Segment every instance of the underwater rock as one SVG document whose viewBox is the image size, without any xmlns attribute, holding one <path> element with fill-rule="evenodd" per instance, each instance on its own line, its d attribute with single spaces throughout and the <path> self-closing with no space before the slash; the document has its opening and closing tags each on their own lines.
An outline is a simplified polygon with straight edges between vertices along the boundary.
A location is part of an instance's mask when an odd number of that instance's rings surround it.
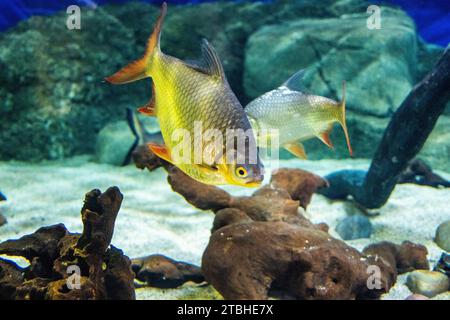
<svg viewBox="0 0 450 320">
<path fill-rule="evenodd" d="M 0 201 L 6 201 L 7 199 L 5 195 L 2 195 L 4 194 L 0 192 Z"/>
<path fill-rule="evenodd" d="M 0 226 L 2 226 L 6 224 L 7 223 L 7 219 L 1 214 L 0 215 Z"/>
<path fill-rule="evenodd" d="M 431 133 L 419 154 L 419 156 L 425 159 L 434 169 L 438 169 L 448 171 L 448 159 L 450 159 L 450 133 L 448 129 L 450 126 L 450 117 L 447 113 L 446 115 L 441 115 L 436 124 L 435 127 Z M 446 110 L 450 110 L 449 103 Z M 449 182 L 447 181 L 446 185 L 448 186 Z"/>
<path fill-rule="evenodd" d="M 0 258 L 0 300 L 10 300 L 14 299 L 16 288 L 20 286 L 23 282 L 23 269 L 15 263 L 11 261 Z"/>
<path fill-rule="evenodd" d="M 429 264 L 427 258 L 428 251 L 426 247 L 422 245 L 413 243 L 409 241 L 405 241 L 400 245 L 385 241 L 369 245 L 363 250 L 363 254 L 367 256 L 375 257 L 375 259 L 381 258 L 390 265 L 394 267 L 397 271 L 400 274 L 412 271 L 418 269 L 425 270 L 429 270 Z"/>
<path fill-rule="evenodd" d="M 151 287 L 166 288 L 175 288 L 180 286 L 186 282 L 191 281 L 198 283 L 204 282 L 204 277 L 201 271 L 200 267 L 184 262 L 180 262 L 164 256 L 162 255 L 151 255 L 149 256 L 140 258 L 132 259 L 132 269 L 136 275 L 136 279 Z"/>
<path fill-rule="evenodd" d="M 300 201 L 300 206 L 305 210 L 311 201 L 312 194 L 316 191 L 328 186 L 328 181 L 321 177 L 301 169 L 297 169 L 281 168 L 272 173 L 270 184 L 274 187 L 284 189 L 290 194 L 291 199 Z"/>
<path fill-rule="evenodd" d="M 427 262 L 426 257 L 408 256 L 411 260 L 406 261 L 404 256 L 387 254 L 384 246 L 374 246 L 361 253 L 339 240 L 334 239 L 325 231 L 315 226 L 311 227 L 281 220 L 257 221 L 244 216 L 242 211 L 225 209 L 217 213 L 211 238 L 202 258 L 202 269 L 207 281 L 227 299 L 266 299 L 270 296 L 301 299 L 360 299 L 377 298 L 395 283 L 398 272 L 397 265 L 422 265 Z M 381 275 L 379 286 L 368 289 L 368 270 L 371 265 L 379 266 Z M 391 244 L 393 248 L 402 251 L 409 250 L 409 243 L 398 246 Z M 233 213 L 236 217 L 232 218 Z"/>
<path fill-rule="evenodd" d="M 450 252 L 450 220 L 449 220 L 440 224 L 436 230 L 436 232 L 434 240 L 438 246 L 445 250 L 445 251 Z"/>
<path fill-rule="evenodd" d="M 435 271 L 421 270 L 417 270 L 409 274 L 407 278 L 406 284 L 410 290 L 414 293 L 423 295 L 430 298 L 434 296 L 449 290 L 450 282 L 449 278 L 444 274 Z"/>
<path fill-rule="evenodd" d="M 141 105 L 147 95 L 148 87 L 141 84 L 114 89 L 102 83 L 104 77 L 119 66 L 119 61 L 132 60 L 135 55 L 133 33 L 105 10 L 92 10 L 85 8 L 82 14 L 82 30 L 69 30 L 66 26 L 67 15 L 65 11 L 50 17 L 33 17 L 2 34 L 0 41 L 0 64 L 2 71 L 0 78 L 0 101 L 8 100 L 9 108 L 0 103 L 0 115 L 3 120 L 0 126 L 3 138 L 0 142 L 1 159 L 17 159 L 29 161 L 35 161 L 43 159 L 58 159 L 75 154 L 94 153 L 96 135 L 107 123 L 124 118 L 125 108 L 130 105 Z"/>
<path fill-rule="evenodd" d="M 444 187 L 445 188 L 450 187 L 450 182 L 442 177 L 434 173 L 432 169 L 429 165 L 419 158 L 415 158 L 409 162 L 407 166 L 398 179 L 398 183 L 414 183 L 414 184 L 430 186 L 436 188 Z"/>
<path fill-rule="evenodd" d="M 434 269 L 434 271 L 438 271 L 443 273 L 449 277 L 450 279 L 450 254 L 443 252 L 439 260 Z"/>
<path fill-rule="evenodd" d="M 113 233 L 115 221 L 122 202 L 122 195 L 117 187 L 111 187 L 104 194 L 97 190 L 93 190 L 86 195 L 81 214 L 84 227 L 81 235 L 68 232 L 64 225 L 60 224 L 41 228 L 32 234 L 24 236 L 16 240 L 8 240 L 0 244 L 0 254 L 19 256 L 26 258 L 30 263 L 28 267 L 21 269 L 8 261 L 2 260 L 0 266 L 0 293 L 9 289 L 8 299 L 28 300 L 45 299 L 55 300 L 68 299 L 134 299 L 135 295 L 133 283 L 134 276 L 129 258 L 124 255 L 122 251 L 110 245 Z"/>
<path fill-rule="evenodd" d="M 351 240 L 363 238 L 370 238 L 372 231 L 372 225 L 370 221 L 367 217 L 360 215 L 355 215 L 347 217 L 338 222 L 336 227 L 336 231 L 340 236 L 344 240 Z"/>
<path fill-rule="evenodd" d="M 117 121 L 119 122 L 114 122 L 107 125 L 101 130 L 97 136 L 95 151 L 95 158 L 96 162 L 109 164 L 119 166 L 123 164 L 129 150 L 132 146 L 134 141 L 134 137 L 127 124 L 125 121 Z"/>
</svg>

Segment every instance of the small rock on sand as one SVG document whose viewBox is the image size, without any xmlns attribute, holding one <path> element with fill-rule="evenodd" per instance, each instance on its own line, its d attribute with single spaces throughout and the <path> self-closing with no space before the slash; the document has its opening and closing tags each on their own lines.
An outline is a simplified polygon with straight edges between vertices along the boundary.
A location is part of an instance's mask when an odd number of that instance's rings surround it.
<svg viewBox="0 0 450 320">
<path fill-rule="evenodd" d="M 370 221 L 367 217 L 360 215 L 353 215 L 355 216 L 350 216 L 343 219 L 338 223 L 336 227 L 336 231 L 340 236 L 344 240 L 351 240 L 363 238 L 370 238 L 372 231 L 372 225 Z"/>
<path fill-rule="evenodd" d="M 436 231 L 435 240 L 436 244 L 437 244 L 443 249 L 448 252 L 450 251 L 450 220 L 447 220 L 439 225 Z"/>
<path fill-rule="evenodd" d="M 450 285 L 450 281 L 448 277 L 444 274 L 440 272 L 423 270 L 417 270 L 409 274 L 407 279 L 406 284 L 411 291 L 416 294 L 420 294 L 431 298 L 435 296 L 448 290 Z"/>
</svg>

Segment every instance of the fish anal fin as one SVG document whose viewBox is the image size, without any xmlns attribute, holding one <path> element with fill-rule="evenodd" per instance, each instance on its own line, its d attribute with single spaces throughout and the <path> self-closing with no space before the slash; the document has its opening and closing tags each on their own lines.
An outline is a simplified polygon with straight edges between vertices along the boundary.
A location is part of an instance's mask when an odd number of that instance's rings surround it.
<svg viewBox="0 0 450 320">
<path fill-rule="evenodd" d="M 330 135 L 331 129 L 330 127 L 330 129 L 324 132 L 320 133 L 317 137 L 326 145 L 330 148 L 333 149 L 334 147 L 329 135 Z"/>
<path fill-rule="evenodd" d="M 303 144 L 299 142 L 291 142 L 293 143 L 288 143 L 282 146 L 285 148 L 285 149 L 297 157 L 301 159 L 307 159 L 307 158 Z"/>
<path fill-rule="evenodd" d="M 162 159 L 170 163 L 172 163 L 170 152 L 166 146 L 153 143 L 148 143 L 147 145 L 152 152 L 157 156 Z"/>
</svg>

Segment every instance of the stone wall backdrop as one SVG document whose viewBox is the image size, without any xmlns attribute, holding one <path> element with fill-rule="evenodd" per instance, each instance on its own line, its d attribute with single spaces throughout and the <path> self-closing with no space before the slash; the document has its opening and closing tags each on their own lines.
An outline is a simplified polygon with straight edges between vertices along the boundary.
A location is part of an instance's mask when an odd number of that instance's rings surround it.
<svg viewBox="0 0 450 320">
<path fill-rule="evenodd" d="M 352 142 L 357 157 L 371 157 L 389 118 L 412 87 L 430 68 L 443 49 L 423 42 L 417 35 L 413 21 L 401 9 L 382 6 L 382 30 L 367 30 L 366 25 L 368 3 L 361 0 L 346 0 L 302 1 L 280 0 L 270 4 L 218 2 L 198 5 L 170 6 L 162 37 L 162 51 L 184 59 L 190 59 L 199 56 L 201 38 L 207 38 L 216 48 L 222 59 L 230 84 L 244 105 L 260 94 L 278 86 L 298 69 L 306 68 L 305 86 L 310 92 L 340 100 L 342 80 L 347 80 L 348 123 Z M 94 153 L 98 134 L 105 126 L 113 139 L 129 139 L 124 144 L 130 144 L 131 134 L 114 134 L 113 129 L 124 130 L 124 125 L 110 125 L 125 119 L 125 108 L 138 106 L 148 101 L 150 94 L 150 79 L 122 86 L 114 86 L 104 83 L 102 79 L 142 54 L 159 9 L 151 5 L 137 2 L 119 6 L 108 5 L 93 9 L 82 8 L 82 30 L 68 30 L 65 25 L 67 16 L 64 12 L 50 17 L 33 17 L 0 35 L 0 160 L 14 159 L 32 161 L 63 158 L 78 154 Z M 450 123 L 450 112 L 441 118 L 421 154 L 434 166 L 444 168 L 450 155 L 450 139 L 446 130 Z M 307 154 L 313 159 L 328 157 L 348 157 L 342 131 L 336 127 L 331 135 L 337 151 L 330 151 L 318 141 L 306 143 Z"/>
</svg>

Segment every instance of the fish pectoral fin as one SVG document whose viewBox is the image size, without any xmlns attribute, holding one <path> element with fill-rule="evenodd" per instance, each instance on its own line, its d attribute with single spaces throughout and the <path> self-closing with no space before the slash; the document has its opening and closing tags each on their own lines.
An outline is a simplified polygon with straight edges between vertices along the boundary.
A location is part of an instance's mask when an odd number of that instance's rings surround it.
<svg viewBox="0 0 450 320">
<path fill-rule="evenodd" d="M 307 158 L 303 144 L 299 142 L 293 142 L 283 145 L 283 146 L 285 149 L 297 157 L 301 159 L 307 159 Z"/>
<path fill-rule="evenodd" d="M 141 113 L 148 116 L 156 116 L 155 103 L 155 91 L 153 83 L 152 86 L 152 94 L 151 98 L 149 102 L 143 106 L 140 107 L 136 110 Z"/>
<path fill-rule="evenodd" d="M 152 152 L 160 158 L 170 163 L 173 163 L 171 157 L 169 149 L 164 145 L 161 145 L 153 143 L 148 143 L 147 145 Z"/>
<path fill-rule="evenodd" d="M 329 130 L 327 131 L 322 133 L 317 136 L 320 140 L 330 148 L 334 148 L 333 144 L 329 136 L 331 130 Z"/>
</svg>

